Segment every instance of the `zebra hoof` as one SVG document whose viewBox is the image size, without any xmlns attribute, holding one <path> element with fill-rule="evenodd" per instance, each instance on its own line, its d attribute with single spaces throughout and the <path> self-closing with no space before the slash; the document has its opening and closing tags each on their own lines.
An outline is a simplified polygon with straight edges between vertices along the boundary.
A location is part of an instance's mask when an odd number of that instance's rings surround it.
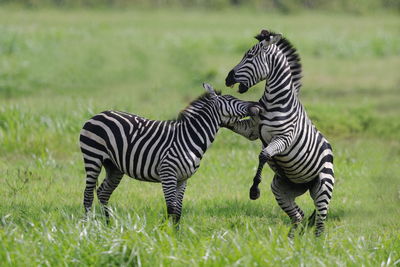
<svg viewBox="0 0 400 267">
<path fill-rule="evenodd" d="M 317 238 L 321 236 L 324 232 L 324 228 L 317 228 L 315 231 L 315 237 L 317 237 Z"/>
<path fill-rule="evenodd" d="M 250 193 L 249 195 L 251 200 L 255 200 L 259 198 L 260 196 L 260 191 L 258 187 L 253 187 L 253 185 L 250 189 Z"/>
</svg>

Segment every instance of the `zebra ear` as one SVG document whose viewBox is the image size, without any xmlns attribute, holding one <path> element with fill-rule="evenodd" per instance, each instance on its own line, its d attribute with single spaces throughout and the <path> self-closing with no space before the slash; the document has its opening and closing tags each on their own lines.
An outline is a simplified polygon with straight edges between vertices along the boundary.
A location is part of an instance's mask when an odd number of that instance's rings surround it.
<svg viewBox="0 0 400 267">
<path fill-rule="evenodd" d="M 266 37 L 266 39 L 262 41 L 263 45 L 263 48 L 266 49 L 269 45 L 274 44 L 275 44 L 281 40 L 282 36 L 281 34 L 270 34 L 270 35 Z"/>
<path fill-rule="evenodd" d="M 275 34 L 271 36 L 270 37 L 270 44 L 274 44 L 280 41 L 282 37 L 282 35 L 280 34 Z"/>
<path fill-rule="evenodd" d="M 214 89 L 211 85 L 207 83 L 203 83 L 203 88 L 209 93 L 212 98 L 217 97 L 217 95 Z"/>
</svg>

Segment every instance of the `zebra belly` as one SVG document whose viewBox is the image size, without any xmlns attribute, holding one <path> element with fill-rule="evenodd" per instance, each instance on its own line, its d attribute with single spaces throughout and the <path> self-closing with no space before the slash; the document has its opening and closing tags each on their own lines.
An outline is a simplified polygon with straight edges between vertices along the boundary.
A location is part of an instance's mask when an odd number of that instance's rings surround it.
<svg viewBox="0 0 400 267">
<path fill-rule="evenodd" d="M 126 174 L 132 178 L 142 181 L 153 182 L 161 182 L 159 174 L 160 158 L 160 154 L 156 152 L 150 148 L 143 146 L 139 148 L 134 149 L 136 150 L 131 150 L 131 153 L 126 156 L 127 158 Z"/>
<path fill-rule="evenodd" d="M 272 170 L 280 176 L 286 177 L 288 179 L 292 182 L 295 183 L 306 183 L 311 181 L 316 178 L 319 172 L 323 169 L 323 165 L 319 165 L 304 169 L 298 168 L 300 169 L 293 169 L 293 166 L 285 164 L 282 164 L 282 163 L 278 161 L 280 157 L 274 157 L 274 159 L 270 160 L 268 163 Z"/>
<path fill-rule="evenodd" d="M 174 152 L 169 155 L 169 160 L 175 168 L 177 180 L 182 181 L 186 180 L 192 176 L 198 169 L 200 165 L 201 157 L 196 156 L 195 153 L 194 153 L 190 151 L 186 151 L 178 150 L 177 147 L 174 147 L 173 151 Z"/>
<path fill-rule="evenodd" d="M 148 176 L 136 175 L 134 176 L 130 174 L 126 173 L 128 176 L 136 180 L 147 182 L 160 183 L 161 181 L 160 177 L 158 176 Z"/>
<path fill-rule="evenodd" d="M 330 145 L 322 136 L 319 132 L 313 140 L 309 138 L 309 143 L 304 144 L 307 141 L 298 142 L 294 142 L 294 145 L 279 155 L 275 156 L 272 160 L 268 162 L 272 169 L 277 171 L 276 172 L 280 175 L 284 176 L 294 183 L 306 183 L 312 180 L 318 176 L 318 174 L 332 162 L 332 151 Z"/>
<path fill-rule="evenodd" d="M 160 177 L 158 172 L 159 160 L 155 160 L 157 161 L 152 163 L 151 158 L 140 158 L 140 162 L 134 161 L 129 162 L 127 161 L 124 166 L 119 166 L 114 162 L 112 163 L 113 167 L 117 169 L 129 177 L 139 181 L 147 182 L 160 183 L 161 181 Z M 134 159 L 136 155 L 141 155 L 140 150 L 138 151 L 131 151 L 131 155 Z M 126 156 L 129 157 L 129 155 Z"/>
</svg>

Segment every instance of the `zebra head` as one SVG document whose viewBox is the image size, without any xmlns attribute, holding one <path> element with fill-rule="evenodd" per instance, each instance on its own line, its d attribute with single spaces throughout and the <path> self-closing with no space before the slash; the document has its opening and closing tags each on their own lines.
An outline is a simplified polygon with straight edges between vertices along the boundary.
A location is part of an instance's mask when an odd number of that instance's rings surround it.
<svg viewBox="0 0 400 267">
<path fill-rule="evenodd" d="M 270 71 L 268 61 L 271 60 L 268 56 L 274 54 L 277 49 L 275 44 L 280 40 L 282 36 L 280 34 L 272 33 L 266 30 L 262 30 L 260 34 L 255 37 L 259 42 L 246 52 L 244 56 L 240 62 L 230 71 L 225 80 L 226 86 L 233 87 L 237 83 L 239 83 L 239 93 L 244 93 L 251 87 L 263 80 L 267 78 Z"/>
<path fill-rule="evenodd" d="M 262 108 L 258 102 L 245 101 L 238 99 L 233 96 L 229 95 L 219 95 L 215 92 L 213 87 L 207 83 L 203 83 L 203 86 L 206 90 L 210 96 L 212 101 L 215 101 L 218 113 L 221 121 L 219 126 L 227 127 L 232 125 L 239 121 L 239 120 L 249 116 L 256 116 L 260 113 Z"/>
</svg>

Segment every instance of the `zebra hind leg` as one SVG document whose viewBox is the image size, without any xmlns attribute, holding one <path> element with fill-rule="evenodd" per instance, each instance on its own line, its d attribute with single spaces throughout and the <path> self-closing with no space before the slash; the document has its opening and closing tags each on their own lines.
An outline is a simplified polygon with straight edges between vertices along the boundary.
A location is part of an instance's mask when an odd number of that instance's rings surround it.
<svg viewBox="0 0 400 267">
<path fill-rule="evenodd" d="M 316 210 L 314 210 L 312 214 L 310 216 L 307 221 L 307 227 L 310 228 L 314 226 L 315 225 L 316 217 Z"/>
<path fill-rule="evenodd" d="M 315 233 L 317 237 L 321 235 L 324 231 L 325 226 L 324 226 L 327 215 L 328 210 L 330 201 L 333 193 L 334 181 L 333 170 L 329 168 L 325 168 L 318 176 L 318 180 L 310 190 L 310 194 L 314 202 L 315 208 L 316 208 L 314 221 L 316 226 Z M 311 217 L 311 224 L 313 218 Z"/>
<path fill-rule="evenodd" d="M 304 225 L 303 223 L 303 226 L 299 234 L 302 235 L 304 234 L 306 229 L 308 229 L 312 228 L 315 224 L 316 210 L 314 210 L 312 214 L 311 214 L 307 220 L 306 224 Z"/>
<path fill-rule="evenodd" d="M 275 175 L 271 184 L 271 189 L 273 193 L 278 204 L 285 213 L 290 217 L 292 225 L 288 235 L 289 238 L 293 238 L 304 217 L 304 213 L 301 209 L 296 203 L 295 198 L 305 193 L 308 189 L 307 185 L 301 184 L 296 184 L 291 182 L 285 178 Z"/>
<path fill-rule="evenodd" d="M 84 192 L 84 198 L 83 203 L 85 211 L 85 215 L 86 217 L 91 210 L 91 208 L 93 203 L 94 195 L 94 191 L 96 187 L 98 177 L 101 171 L 102 164 L 101 164 L 100 160 L 96 161 L 92 161 L 88 159 L 84 158 L 86 177 L 86 186 Z"/>
<path fill-rule="evenodd" d="M 259 198 L 260 196 L 260 190 L 258 186 L 260 184 L 261 180 L 262 171 L 264 166 L 267 161 L 267 157 L 265 156 L 263 152 L 262 151 L 259 155 L 259 163 L 256 174 L 253 180 L 253 185 L 251 186 L 249 194 L 250 198 L 250 199 L 255 200 Z"/>
<path fill-rule="evenodd" d="M 102 206 L 103 211 L 106 219 L 106 223 L 109 224 L 110 222 L 110 212 L 108 206 L 108 202 L 113 192 L 119 184 L 123 176 L 123 173 L 114 166 L 112 164 L 108 164 L 106 165 L 105 166 L 106 172 L 106 176 L 104 180 L 100 186 L 97 191 L 97 196 Z"/>
</svg>

